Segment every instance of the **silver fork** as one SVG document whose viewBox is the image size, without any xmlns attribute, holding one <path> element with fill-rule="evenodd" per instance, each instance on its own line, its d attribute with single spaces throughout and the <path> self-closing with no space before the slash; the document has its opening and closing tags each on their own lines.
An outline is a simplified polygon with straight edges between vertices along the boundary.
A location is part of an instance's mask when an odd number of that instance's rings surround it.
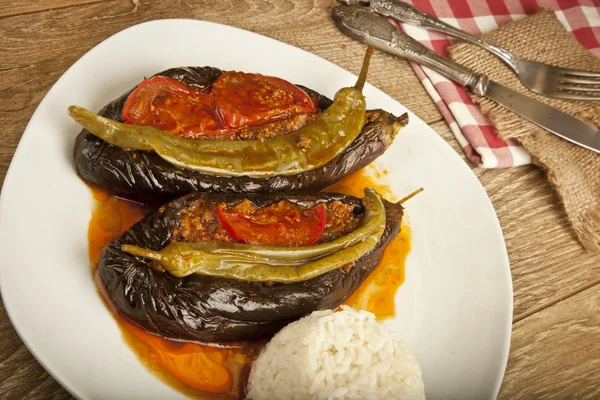
<svg viewBox="0 0 600 400">
<path fill-rule="evenodd" d="M 373 12 L 406 23 L 432 29 L 480 47 L 499 57 L 503 61 L 516 73 L 522 84 L 535 93 L 548 97 L 567 100 L 595 100 L 600 101 L 600 72 L 593 72 L 561 68 L 538 62 L 520 59 L 513 54 L 498 46 L 471 35 L 409 5 L 399 0 L 338 0 L 339 2 L 350 5 L 359 5 L 367 8 Z"/>
</svg>

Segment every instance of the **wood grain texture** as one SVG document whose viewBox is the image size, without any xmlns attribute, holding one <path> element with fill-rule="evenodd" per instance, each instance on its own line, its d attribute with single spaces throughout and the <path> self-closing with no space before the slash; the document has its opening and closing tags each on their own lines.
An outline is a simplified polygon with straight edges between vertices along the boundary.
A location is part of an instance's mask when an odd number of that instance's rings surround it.
<svg viewBox="0 0 600 400">
<path fill-rule="evenodd" d="M 507 170 L 473 170 L 489 194 L 502 226 L 511 263 L 515 294 L 515 318 L 519 321 L 515 323 L 510 358 L 500 398 L 598 398 L 598 363 L 588 354 L 598 354 L 600 341 L 598 337 L 600 292 L 599 285 L 592 286 L 600 276 L 600 256 L 584 252 L 569 229 L 557 199 L 542 173 L 536 167 L 523 167 Z M 52 85 L 71 64 L 92 47 L 113 34 L 134 24 L 160 18 L 193 18 L 218 22 L 257 32 L 305 49 L 354 72 L 358 71 L 364 48 L 338 32 L 329 17 L 333 0 L 294 1 L 278 0 L 247 0 L 154 2 L 138 0 L 43 0 L 36 2 L 8 0 L 0 3 L 0 125 L 2 141 L 0 145 L 0 186 L 22 132 L 36 107 Z M 72 397 L 43 370 L 20 341 L 0 302 L 0 399 L 64 399 Z M 433 127 L 459 154 L 463 154 L 437 109 L 406 62 L 377 52 L 373 60 L 369 81 L 408 107 Z"/>
<path fill-rule="evenodd" d="M 600 285 L 595 286 L 514 324 L 510 359 L 499 399 L 523 400 L 530 399 L 600 399 Z"/>
<path fill-rule="evenodd" d="M 37 0 L 33 1 L 29 0 L 3 0 L 0 4 L 0 18 L 10 16 L 31 13 L 53 9 L 70 7 L 76 5 L 81 5 L 99 2 L 105 0 Z"/>
</svg>

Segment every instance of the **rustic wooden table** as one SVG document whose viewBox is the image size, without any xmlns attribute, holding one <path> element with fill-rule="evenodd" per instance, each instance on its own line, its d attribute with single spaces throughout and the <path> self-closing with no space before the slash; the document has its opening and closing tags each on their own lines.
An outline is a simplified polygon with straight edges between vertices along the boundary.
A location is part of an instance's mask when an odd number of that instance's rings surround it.
<svg viewBox="0 0 600 400">
<path fill-rule="evenodd" d="M 557 198 L 539 168 L 528 166 L 506 170 L 473 169 L 490 196 L 502 226 L 510 259 L 514 286 L 514 311 L 513 334 L 509 362 L 499 397 L 504 399 L 531 399 L 600 398 L 600 255 L 585 253 L 571 232 Z M 226 0 L 222 1 L 186 0 L 162 1 L 126 0 L 3 0 L 0 5 L 0 175 L 1 185 L 22 132 L 37 106 L 49 89 L 71 64 L 94 46 L 120 30 L 144 21 L 167 18 L 191 18 L 219 22 L 256 32 L 307 50 L 352 71 L 358 71 L 364 47 L 341 34 L 329 18 L 333 0 L 292 1 L 280 0 Z M 0 398 L 28 399 L 69 398 L 69 394 L 43 370 L 21 342 L 0 303 Z M 406 62 L 377 52 L 373 60 L 369 81 L 412 110 L 442 136 L 462 157 L 462 152 L 442 117 Z"/>
</svg>

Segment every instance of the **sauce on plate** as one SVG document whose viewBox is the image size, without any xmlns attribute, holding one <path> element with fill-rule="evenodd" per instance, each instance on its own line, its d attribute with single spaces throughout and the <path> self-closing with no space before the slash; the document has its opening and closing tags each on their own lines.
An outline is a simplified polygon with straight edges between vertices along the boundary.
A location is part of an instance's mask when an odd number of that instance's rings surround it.
<svg viewBox="0 0 600 400">
<path fill-rule="evenodd" d="M 264 343 L 234 343 L 226 346 L 169 340 L 147 332 L 121 316 L 106 302 L 119 325 L 125 340 L 145 366 L 165 383 L 188 396 L 200 399 L 234 399 L 244 397 L 245 385 L 252 361 L 258 354 Z M 371 311 L 380 319 L 394 317 L 394 298 L 397 290 L 404 280 L 404 261 L 410 249 L 410 229 L 403 223 L 401 233 L 385 250 L 381 263 L 359 288 L 344 304 Z M 153 210 L 153 208 L 124 200 L 97 188 L 92 188 L 95 204 L 88 230 L 89 258 L 94 272 L 103 247 Z M 386 171 L 380 172 L 370 169 L 358 171 L 327 190 L 362 197 L 364 187 L 373 187 L 389 200 L 398 200 L 385 181 Z"/>
<path fill-rule="evenodd" d="M 394 298 L 398 289 L 404 281 L 405 275 L 405 260 L 411 248 L 411 232 L 409 226 L 402 222 L 401 231 L 395 239 L 388 245 L 384 251 L 382 259 L 376 268 L 350 297 L 343 303 L 354 308 L 366 310 L 372 312 L 379 321 L 395 316 Z M 363 198 L 364 188 L 369 187 L 374 188 L 388 200 L 397 201 L 397 197 L 387 182 L 387 170 L 379 171 L 369 166 L 347 177 L 327 190 Z"/>
</svg>

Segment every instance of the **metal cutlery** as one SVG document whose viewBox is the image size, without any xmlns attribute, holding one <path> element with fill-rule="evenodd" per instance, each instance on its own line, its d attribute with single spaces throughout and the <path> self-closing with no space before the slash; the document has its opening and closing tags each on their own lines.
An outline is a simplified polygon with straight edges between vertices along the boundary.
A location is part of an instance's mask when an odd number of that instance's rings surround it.
<svg viewBox="0 0 600 400">
<path fill-rule="evenodd" d="M 435 30 L 480 47 L 497 56 L 509 66 L 517 75 L 523 85 L 534 92 L 544 96 L 567 100 L 591 100 L 600 101 L 600 72 L 593 72 L 561 68 L 538 62 L 519 59 L 515 55 L 500 47 L 475 36 L 469 34 L 417 9 L 411 5 L 398 0 L 337 0 L 343 4 L 361 6 L 375 13 L 392 18 L 398 21 Z"/>
<path fill-rule="evenodd" d="M 430 50 L 403 32 L 392 25 L 384 18 L 364 8 L 340 5 L 333 9 L 333 18 L 340 30 L 346 34 L 370 46 L 426 66 L 465 87 L 474 93 L 488 98 L 526 119 L 558 136 L 596 152 L 600 152 L 600 130 L 572 116 L 497 83 L 488 79 L 487 75 L 479 74 L 449 59 L 445 58 Z"/>
</svg>

